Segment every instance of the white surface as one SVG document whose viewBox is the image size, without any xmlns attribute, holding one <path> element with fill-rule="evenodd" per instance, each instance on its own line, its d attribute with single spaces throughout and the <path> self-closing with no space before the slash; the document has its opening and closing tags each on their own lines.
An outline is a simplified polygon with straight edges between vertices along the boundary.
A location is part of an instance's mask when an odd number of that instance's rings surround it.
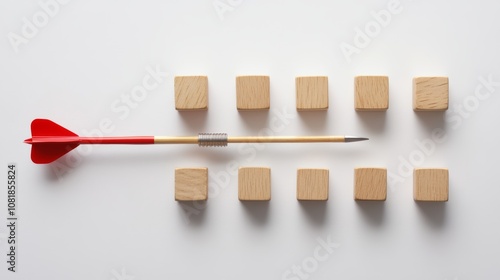
<svg viewBox="0 0 500 280">
<path fill-rule="evenodd" d="M 318 238 L 331 240 L 340 246 L 307 277 L 313 279 L 497 279 L 500 273 L 500 217 L 498 163 L 499 155 L 500 86 L 463 117 L 454 111 L 464 100 L 475 106 L 473 97 L 482 77 L 500 81 L 499 26 L 495 21 L 500 5 L 497 1 L 401 1 L 402 12 L 392 16 L 391 22 L 348 63 L 339 46 L 344 42 L 352 45 L 356 27 L 364 28 L 373 18 L 370 12 L 386 9 L 389 1 L 244 1 L 228 1 L 236 6 L 219 18 L 212 1 L 150 1 L 73 1 L 63 7 L 16 53 L 8 39 L 9 32 L 20 34 L 24 20 L 42 10 L 37 1 L 3 1 L 0 5 L 1 93 L 2 163 L 17 162 L 19 173 L 19 229 L 18 274 L 7 272 L 5 262 L 0 267 L 0 279 L 133 279 L 267 279 L 281 279 L 293 265 L 311 265 Z M 81 134 L 97 128 L 103 119 L 110 118 L 114 129 L 105 135 L 191 135 L 200 132 L 226 132 L 232 135 L 253 135 L 268 127 L 280 135 L 345 134 L 371 137 L 369 142 L 350 144 L 266 145 L 260 150 L 248 145 L 234 145 L 225 149 L 202 149 L 194 146 L 96 147 L 59 178 L 50 165 L 34 165 L 29 158 L 29 146 L 21 142 L 29 136 L 29 123 L 36 117 L 49 118 Z M 412 198 L 412 176 L 390 182 L 386 203 L 356 203 L 352 197 L 354 166 L 386 166 L 392 175 L 404 176 L 398 169 L 419 147 L 414 143 L 430 137 L 434 128 L 444 128 L 448 139 L 416 165 L 450 168 L 450 199 L 448 203 L 417 205 Z M 226 187 L 211 176 L 210 197 L 205 209 L 185 223 L 185 210 L 174 199 L 173 175 L 175 167 L 206 166 L 221 179 L 229 164 L 272 167 L 272 199 L 269 204 L 243 204 L 237 200 L 237 176 L 231 174 Z M 443 75 L 450 77 L 450 111 L 442 113 L 414 113 L 411 108 L 412 76 Z M 390 109 L 385 113 L 356 113 L 353 108 L 353 76 L 366 74 L 390 76 Z M 238 113 L 235 107 L 235 75 L 262 74 L 271 76 L 271 112 Z M 209 79 L 209 109 L 207 113 L 178 112 L 174 110 L 173 81 L 174 75 L 207 75 Z M 295 75 L 327 75 L 329 79 L 330 107 L 327 112 L 303 113 L 295 112 Z M 326 203 L 300 204 L 296 199 L 296 169 L 300 167 L 330 168 L 330 200 Z M 147 74 L 147 67 L 157 67 L 169 75 L 126 117 L 110 108 L 124 94 L 128 96 Z M 0 191 L 0 219 L 6 221 L 6 190 Z M 0 253 L 6 255 L 6 227 L 0 228 Z M 277 122 L 275 111 L 287 111 L 293 118 Z M 64 165 L 86 150 L 78 150 L 58 163 Z"/>
</svg>

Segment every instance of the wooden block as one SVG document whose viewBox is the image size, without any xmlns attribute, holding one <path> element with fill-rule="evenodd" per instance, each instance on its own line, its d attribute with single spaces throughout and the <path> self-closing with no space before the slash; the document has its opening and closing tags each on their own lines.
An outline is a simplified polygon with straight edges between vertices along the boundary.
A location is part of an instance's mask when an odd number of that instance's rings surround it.
<svg viewBox="0 0 500 280">
<path fill-rule="evenodd" d="M 442 168 L 416 168 L 413 175 L 414 177 L 413 187 L 414 189 L 414 201 L 428 201 L 443 202 L 448 201 L 449 189 L 449 174 L 448 169 Z"/>
<path fill-rule="evenodd" d="M 237 76 L 236 79 L 236 87 L 237 109 L 240 110 L 265 110 L 270 108 L 270 81 L 269 76 Z"/>
<path fill-rule="evenodd" d="M 192 201 L 207 200 L 208 196 L 208 168 L 176 168 L 175 171 L 175 201 Z"/>
<path fill-rule="evenodd" d="M 269 201 L 271 198 L 271 179 L 270 168 L 264 167 L 240 167 L 238 174 L 238 194 L 239 200 L 244 201 Z"/>
<path fill-rule="evenodd" d="M 449 90 L 448 77 L 415 77 L 413 80 L 413 109 L 416 111 L 444 111 L 448 109 L 449 99 Z"/>
<path fill-rule="evenodd" d="M 208 80 L 207 76 L 177 76 L 174 80 L 175 104 L 176 110 L 208 110 Z"/>
<path fill-rule="evenodd" d="M 329 105 L 328 102 L 328 77 L 324 76 L 310 76 L 308 77 L 296 77 L 296 104 L 297 110 L 301 111 L 314 110 L 327 110 Z"/>
<path fill-rule="evenodd" d="M 386 111 L 389 106 L 389 81 L 387 76 L 356 76 L 355 79 L 355 111 Z"/>
<path fill-rule="evenodd" d="M 385 201 L 387 194 L 387 172 L 386 168 L 355 168 L 354 173 L 354 199 L 357 200 Z"/>
<path fill-rule="evenodd" d="M 329 186 L 329 169 L 297 169 L 297 200 L 317 200 L 324 201 L 328 200 Z"/>
</svg>

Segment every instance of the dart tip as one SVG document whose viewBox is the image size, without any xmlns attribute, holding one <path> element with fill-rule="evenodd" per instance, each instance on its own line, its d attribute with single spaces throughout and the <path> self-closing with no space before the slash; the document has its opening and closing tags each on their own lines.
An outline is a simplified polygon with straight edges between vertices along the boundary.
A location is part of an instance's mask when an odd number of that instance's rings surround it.
<svg viewBox="0 0 500 280">
<path fill-rule="evenodd" d="M 33 142 L 32 138 L 27 138 L 29 139 L 25 139 L 24 142 L 24 143 L 29 144 L 33 144 Z"/>
<path fill-rule="evenodd" d="M 350 136 L 345 136 L 345 142 L 356 142 L 369 140 L 370 139 L 366 137 Z"/>
</svg>

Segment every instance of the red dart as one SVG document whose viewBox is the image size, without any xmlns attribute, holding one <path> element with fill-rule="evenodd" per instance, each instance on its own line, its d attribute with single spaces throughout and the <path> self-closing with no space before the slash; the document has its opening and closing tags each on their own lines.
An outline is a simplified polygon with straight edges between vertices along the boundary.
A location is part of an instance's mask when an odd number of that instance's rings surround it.
<svg viewBox="0 0 500 280">
<path fill-rule="evenodd" d="M 82 144 L 197 144 L 203 147 L 227 146 L 228 143 L 295 143 L 318 142 L 354 142 L 368 140 L 368 138 L 351 136 L 251 136 L 229 137 L 224 133 L 201 133 L 197 136 L 182 136 L 178 137 L 166 136 L 137 136 L 115 137 L 81 137 L 69 130 L 47 119 L 34 119 L 31 124 L 31 128 L 32 138 L 26 139 L 24 142 L 32 145 L 31 154 L 31 158 L 34 163 L 41 164 L 51 163 Z"/>
</svg>

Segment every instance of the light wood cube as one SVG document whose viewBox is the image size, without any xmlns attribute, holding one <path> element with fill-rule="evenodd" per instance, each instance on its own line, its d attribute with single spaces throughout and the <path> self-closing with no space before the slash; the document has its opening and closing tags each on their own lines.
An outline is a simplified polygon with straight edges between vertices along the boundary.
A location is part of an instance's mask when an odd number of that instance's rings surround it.
<svg viewBox="0 0 500 280">
<path fill-rule="evenodd" d="M 176 110 L 208 110 L 208 80 L 207 76 L 177 76 L 174 80 L 175 104 Z"/>
<path fill-rule="evenodd" d="M 192 201 L 207 200 L 208 196 L 208 168 L 176 168 L 175 171 L 175 200 L 180 201 Z"/>
<path fill-rule="evenodd" d="M 389 106 L 389 82 L 387 76 L 356 76 L 355 79 L 355 111 L 386 111 Z"/>
<path fill-rule="evenodd" d="M 237 76 L 236 79 L 236 88 L 237 110 L 266 110 L 270 108 L 270 81 L 269 76 Z"/>
<path fill-rule="evenodd" d="M 239 200 L 244 201 L 269 201 L 271 198 L 271 179 L 270 168 L 264 167 L 240 167 L 238 174 L 238 194 Z"/>
<path fill-rule="evenodd" d="M 355 168 L 354 173 L 354 199 L 357 200 L 385 201 L 387 194 L 387 172 L 386 168 Z"/>
<path fill-rule="evenodd" d="M 448 77 L 415 77 L 413 80 L 413 109 L 416 111 L 444 111 L 448 109 L 449 99 L 449 88 Z"/>
<path fill-rule="evenodd" d="M 413 187 L 414 193 L 413 193 L 415 201 L 428 201 L 443 202 L 448 201 L 449 191 L 449 174 L 448 169 L 442 168 L 416 168 L 413 175 L 414 177 Z"/>
<path fill-rule="evenodd" d="M 301 111 L 314 110 L 327 110 L 329 105 L 328 100 L 328 77 L 324 76 L 310 76 L 308 77 L 296 77 L 296 106 L 297 110 Z"/>
<path fill-rule="evenodd" d="M 329 188 L 329 169 L 297 169 L 297 200 L 317 200 L 324 201 L 328 200 Z"/>
</svg>

